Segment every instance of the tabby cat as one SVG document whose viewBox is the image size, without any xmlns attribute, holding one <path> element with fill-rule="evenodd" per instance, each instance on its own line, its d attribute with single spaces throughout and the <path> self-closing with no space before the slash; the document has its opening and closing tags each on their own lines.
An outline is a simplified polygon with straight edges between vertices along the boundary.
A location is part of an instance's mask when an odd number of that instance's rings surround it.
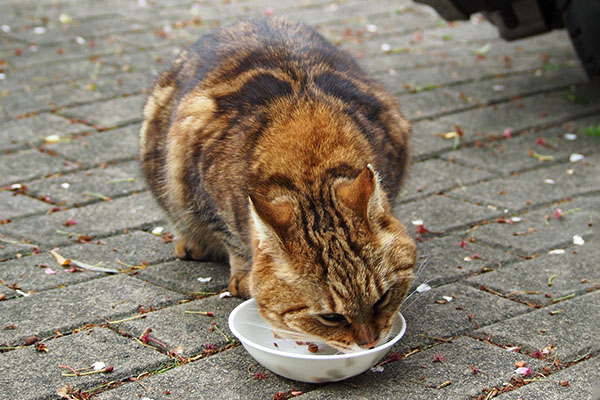
<svg viewBox="0 0 600 400">
<path fill-rule="evenodd" d="M 366 76 L 353 59 L 306 26 L 286 19 L 276 17 L 239 22 L 202 37 L 177 57 L 170 69 L 157 79 L 146 102 L 141 137 L 142 168 L 154 196 L 166 212 L 177 234 L 176 257 L 201 260 L 227 257 L 232 271 L 228 291 L 240 297 L 254 297 L 260 313 L 273 328 L 325 342 L 345 352 L 370 348 L 386 340 L 395 317 L 412 280 L 417 249 L 400 222 L 392 214 L 390 206 L 398 192 L 407 165 L 410 127 L 398 110 L 394 97 Z"/>
</svg>

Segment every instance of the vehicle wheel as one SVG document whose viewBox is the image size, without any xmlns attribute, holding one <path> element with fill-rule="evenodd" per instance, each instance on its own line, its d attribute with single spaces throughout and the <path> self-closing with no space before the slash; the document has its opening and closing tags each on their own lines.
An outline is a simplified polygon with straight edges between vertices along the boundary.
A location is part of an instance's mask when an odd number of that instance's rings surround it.
<svg viewBox="0 0 600 400">
<path fill-rule="evenodd" d="M 569 33 L 572 42 L 575 48 L 583 66 L 590 79 L 596 78 L 600 78 L 600 1 L 594 0 L 557 0 L 557 4 L 562 13 L 564 22 Z"/>
</svg>

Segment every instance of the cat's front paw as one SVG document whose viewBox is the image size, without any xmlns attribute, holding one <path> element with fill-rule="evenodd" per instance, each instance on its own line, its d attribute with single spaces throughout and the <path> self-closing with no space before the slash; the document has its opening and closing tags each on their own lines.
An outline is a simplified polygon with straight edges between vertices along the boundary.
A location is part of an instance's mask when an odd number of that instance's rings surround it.
<svg viewBox="0 0 600 400">
<path fill-rule="evenodd" d="M 205 249 L 201 246 L 191 241 L 185 237 L 181 236 L 176 240 L 174 247 L 174 253 L 177 258 L 185 260 L 195 260 L 200 261 L 205 259 L 206 255 Z"/>
<path fill-rule="evenodd" d="M 249 275 L 246 271 L 242 273 L 238 273 L 231 276 L 229 283 L 228 289 L 230 293 L 234 296 L 244 298 L 250 298 L 251 296 L 249 288 Z"/>
</svg>

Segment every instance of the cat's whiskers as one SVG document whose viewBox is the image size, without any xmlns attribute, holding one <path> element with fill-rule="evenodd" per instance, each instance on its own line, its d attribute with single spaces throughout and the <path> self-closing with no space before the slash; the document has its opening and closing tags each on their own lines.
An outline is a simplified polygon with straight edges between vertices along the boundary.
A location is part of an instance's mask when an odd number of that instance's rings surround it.
<svg viewBox="0 0 600 400">
<path fill-rule="evenodd" d="M 408 299 L 414 295 L 416 293 L 423 293 L 425 292 L 420 292 L 416 289 L 410 293 L 408 294 L 401 305 L 401 308 L 405 311 L 412 305 L 415 303 L 418 298 L 418 296 L 411 302 L 407 305 L 405 305 Z M 438 278 L 435 278 L 435 277 L 423 282 L 417 286 L 417 288 L 423 284 L 427 284 L 433 281 Z"/>
</svg>

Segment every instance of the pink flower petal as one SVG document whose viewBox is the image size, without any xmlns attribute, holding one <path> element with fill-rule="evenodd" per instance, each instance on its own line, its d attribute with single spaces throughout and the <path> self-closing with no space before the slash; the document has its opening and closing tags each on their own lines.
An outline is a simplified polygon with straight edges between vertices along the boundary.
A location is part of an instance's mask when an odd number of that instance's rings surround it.
<svg viewBox="0 0 600 400">
<path fill-rule="evenodd" d="M 529 368 L 530 367 L 520 367 L 513 371 L 519 375 L 524 376 L 525 376 L 529 375 L 531 372 Z"/>
<path fill-rule="evenodd" d="M 58 273 L 49 267 L 44 270 L 45 274 L 51 275 L 54 274 Z"/>
</svg>

